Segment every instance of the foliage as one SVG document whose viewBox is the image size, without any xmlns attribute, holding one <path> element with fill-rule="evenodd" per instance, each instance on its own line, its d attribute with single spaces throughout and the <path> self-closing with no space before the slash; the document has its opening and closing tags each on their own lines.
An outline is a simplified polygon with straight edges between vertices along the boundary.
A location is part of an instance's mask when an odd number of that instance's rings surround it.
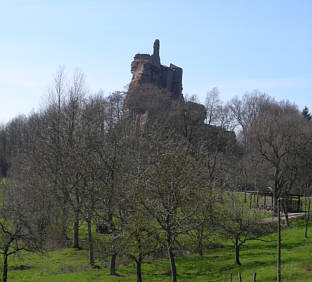
<svg viewBox="0 0 312 282">
<path fill-rule="evenodd" d="M 205 106 L 196 103 L 196 98 L 189 101 L 183 99 L 173 100 L 169 92 L 146 85 L 130 89 L 125 98 L 125 92 L 115 92 L 105 98 L 100 92 L 89 96 L 82 73 L 77 72 L 70 81 L 66 80 L 64 70 L 60 70 L 56 77 L 46 106 L 27 117 L 18 117 L 0 129 L 0 163 L 2 174 L 7 176 L 3 184 L 9 187 L 2 196 L 3 208 L 0 218 L 2 250 L 9 243 L 9 253 L 22 249 L 37 250 L 43 247 L 68 246 L 71 239 L 73 250 L 67 252 L 74 256 L 85 253 L 83 249 L 88 248 L 88 264 L 93 268 L 109 264 L 109 274 L 117 277 L 117 270 L 133 272 L 130 265 L 119 268 L 120 264 L 135 262 L 137 281 L 159 279 L 164 281 L 170 273 L 172 282 L 187 277 L 185 268 L 197 277 L 186 263 L 194 259 L 201 265 L 207 254 L 222 254 L 222 249 L 208 250 L 210 240 L 214 246 L 220 245 L 219 237 L 232 242 L 236 251 L 236 263 L 240 265 L 240 256 L 245 265 L 244 250 L 255 243 L 250 242 L 267 232 L 266 225 L 262 224 L 263 214 L 247 203 L 246 194 L 248 190 L 260 191 L 271 186 L 275 206 L 279 197 L 285 197 L 294 190 L 305 191 L 305 195 L 309 195 L 311 180 L 312 128 L 307 118 L 309 113 L 301 115 L 295 105 L 285 102 L 277 102 L 266 94 L 255 92 L 233 99 L 226 105 L 221 101 L 215 88 L 208 93 Z M 83 263 L 82 269 L 93 275 L 105 276 L 102 272 L 91 268 Z M 76 272 L 80 267 L 67 265 L 65 261 L 61 272 Z M 165 266 L 163 260 L 150 260 L 157 257 L 163 258 L 166 251 L 171 267 Z M 156 278 L 145 272 L 154 273 L 159 263 L 162 269 Z M 195 259 L 195 255 L 183 256 L 188 252 L 197 252 L 201 258 Z M 229 256 L 229 248 L 226 242 L 225 255 Z M 117 282 L 121 277 L 108 278 Z M 236 192 L 245 192 L 244 198 Z M 238 139 L 232 131 L 235 127 Z M 236 267 L 228 266 L 224 271 Z"/>
</svg>

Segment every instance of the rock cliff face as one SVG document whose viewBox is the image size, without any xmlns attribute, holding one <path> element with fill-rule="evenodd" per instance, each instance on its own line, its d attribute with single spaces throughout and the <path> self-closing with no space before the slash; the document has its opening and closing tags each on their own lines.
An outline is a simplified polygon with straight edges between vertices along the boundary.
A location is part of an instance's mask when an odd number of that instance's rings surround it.
<svg viewBox="0 0 312 282">
<path fill-rule="evenodd" d="M 136 86 L 147 84 L 155 86 L 161 89 L 165 89 L 169 91 L 173 99 L 182 98 L 182 75 L 183 69 L 172 64 L 168 67 L 161 64 L 160 61 L 159 52 L 160 44 L 158 38 L 154 43 L 154 50 L 152 55 L 146 54 L 136 54 L 132 63 L 131 62 L 131 67 L 132 79 L 128 89 L 130 89 Z"/>
</svg>

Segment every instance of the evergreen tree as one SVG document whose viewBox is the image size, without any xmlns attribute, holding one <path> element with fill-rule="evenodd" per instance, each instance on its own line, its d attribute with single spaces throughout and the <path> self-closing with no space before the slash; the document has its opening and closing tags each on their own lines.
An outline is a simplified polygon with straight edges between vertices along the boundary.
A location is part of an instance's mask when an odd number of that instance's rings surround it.
<svg viewBox="0 0 312 282">
<path fill-rule="evenodd" d="M 302 114 L 307 120 L 311 120 L 312 116 L 310 112 L 309 114 L 309 110 L 307 106 L 305 106 L 302 112 Z"/>
</svg>

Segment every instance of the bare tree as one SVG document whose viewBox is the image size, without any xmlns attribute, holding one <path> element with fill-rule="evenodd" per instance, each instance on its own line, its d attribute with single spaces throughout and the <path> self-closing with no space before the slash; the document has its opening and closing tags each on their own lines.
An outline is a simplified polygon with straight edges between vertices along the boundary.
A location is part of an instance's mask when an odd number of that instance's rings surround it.
<svg viewBox="0 0 312 282">
<path fill-rule="evenodd" d="M 283 193 L 287 193 L 292 187 L 298 175 L 298 161 L 299 153 L 307 139 L 304 137 L 305 133 L 302 126 L 302 118 L 295 107 L 286 103 L 276 104 L 278 103 L 272 103 L 265 108 L 254 122 L 250 134 L 250 141 L 254 146 L 253 148 L 258 157 L 264 161 L 268 167 L 268 172 L 271 178 L 271 185 L 273 189 L 274 209 L 276 215 L 277 209 L 277 200 L 281 195 Z"/>
<path fill-rule="evenodd" d="M 136 266 L 137 282 L 142 282 L 142 272 L 141 267 L 144 260 L 147 256 L 157 253 L 161 246 L 161 239 L 159 238 L 159 234 L 157 230 L 151 223 L 152 218 L 151 217 L 137 199 L 138 199 L 137 195 L 141 192 L 138 185 L 128 194 L 128 199 L 127 203 L 129 209 L 126 223 L 121 235 L 121 246 L 124 250 L 123 249 L 123 253 L 135 262 Z M 134 194 L 133 193 L 134 191 L 138 191 Z"/>
<path fill-rule="evenodd" d="M 35 252 L 41 252 L 46 239 L 47 229 L 49 225 L 49 202 L 41 189 L 43 181 L 37 176 L 33 174 L 30 167 L 24 167 L 25 161 L 20 155 L 12 164 L 12 169 L 8 180 L 1 184 L 1 192 L 3 200 L 1 201 L 0 210 L 0 252 L 3 257 L 2 281 L 7 281 L 8 267 L 8 258 L 22 251 Z"/>
<path fill-rule="evenodd" d="M 9 146 L 7 138 L 7 134 L 5 128 L 5 126 L 1 125 L 0 126 L 0 178 L 8 176 L 7 175 L 9 166 L 8 157 L 9 157 L 8 152 L 8 146 Z"/>
<path fill-rule="evenodd" d="M 193 222 L 189 219 L 197 214 L 199 204 L 198 199 L 200 199 L 204 184 L 201 174 L 202 170 L 198 167 L 200 163 L 196 157 L 188 155 L 176 142 L 173 148 L 167 144 L 162 150 L 158 143 L 152 151 L 157 154 L 153 156 L 153 161 L 145 173 L 145 181 L 141 184 L 142 189 L 145 193 L 141 195 L 141 202 L 145 208 L 156 221 L 160 230 L 164 233 L 165 241 L 171 268 L 171 274 L 172 282 L 177 281 L 177 275 L 174 250 L 176 241 L 178 236 L 190 230 L 194 226 L 187 223 Z"/>
<path fill-rule="evenodd" d="M 245 145 L 247 150 L 247 141 L 249 130 L 254 122 L 257 118 L 261 111 L 264 105 L 265 105 L 271 101 L 271 98 L 264 93 L 260 93 L 259 91 L 255 90 L 254 92 L 245 94 L 241 100 L 237 97 L 233 98 L 228 104 L 228 108 L 229 107 L 238 125 L 240 126 L 243 140 L 242 140 Z"/>
<path fill-rule="evenodd" d="M 256 210 L 247 209 L 249 208 L 243 203 L 239 200 L 234 199 L 228 199 L 228 200 L 221 210 L 221 218 L 219 222 L 220 230 L 221 234 L 227 239 L 230 239 L 235 249 L 235 264 L 241 265 L 239 254 L 241 246 L 247 241 L 256 239 L 265 234 L 267 231 L 265 224 L 261 223 L 261 214 Z"/>
<path fill-rule="evenodd" d="M 93 207 L 89 206 L 89 215 L 93 214 L 102 225 L 102 229 L 108 234 L 111 234 L 110 259 L 110 275 L 116 275 L 116 260 L 119 250 L 119 243 L 121 230 L 123 225 L 124 207 L 121 203 L 124 187 L 124 178 L 123 174 L 126 163 L 123 163 L 125 154 L 123 142 L 126 132 L 126 128 L 123 124 L 123 120 L 126 124 L 127 119 L 121 120 L 123 113 L 122 114 L 124 94 L 117 92 L 105 98 L 98 96 L 90 98 L 86 109 L 86 113 L 89 120 L 85 130 L 87 144 L 86 148 L 88 156 L 90 170 L 89 173 L 93 178 L 87 191 L 93 190 L 94 194 L 93 199 L 89 204 L 93 203 Z M 83 206 L 85 201 L 82 201 Z M 90 198 L 89 195 L 86 199 Z"/>
<path fill-rule="evenodd" d="M 207 92 L 205 100 L 205 108 L 207 113 L 206 122 L 209 125 L 216 125 L 216 124 L 219 119 L 220 111 L 219 111 L 222 106 L 222 102 L 219 97 L 219 92 L 217 88 L 215 87 L 208 92 Z"/>
</svg>

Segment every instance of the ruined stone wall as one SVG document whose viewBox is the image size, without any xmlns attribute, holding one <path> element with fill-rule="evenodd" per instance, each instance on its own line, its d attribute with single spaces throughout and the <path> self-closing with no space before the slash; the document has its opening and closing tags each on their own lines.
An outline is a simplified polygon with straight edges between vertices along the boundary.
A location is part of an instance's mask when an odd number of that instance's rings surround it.
<svg viewBox="0 0 312 282">
<path fill-rule="evenodd" d="M 150 84 L 158 87 L 162 89 L 167 89 L 171 94 L 173 99 L 182 98 L 182 76 L 183 72 L 182 68 L 176 66 L 171 63 L 169 67 L 161 64 L 160 62 L 159 51 L 159 40 L 155 40 L 154 45 L 154 50 L 152 55 L 146 54 L 136 54 L 132 63 L 131 64 L 131 68 L 132 78 L 129 88 L 144 84 Z"/>
</svg>

